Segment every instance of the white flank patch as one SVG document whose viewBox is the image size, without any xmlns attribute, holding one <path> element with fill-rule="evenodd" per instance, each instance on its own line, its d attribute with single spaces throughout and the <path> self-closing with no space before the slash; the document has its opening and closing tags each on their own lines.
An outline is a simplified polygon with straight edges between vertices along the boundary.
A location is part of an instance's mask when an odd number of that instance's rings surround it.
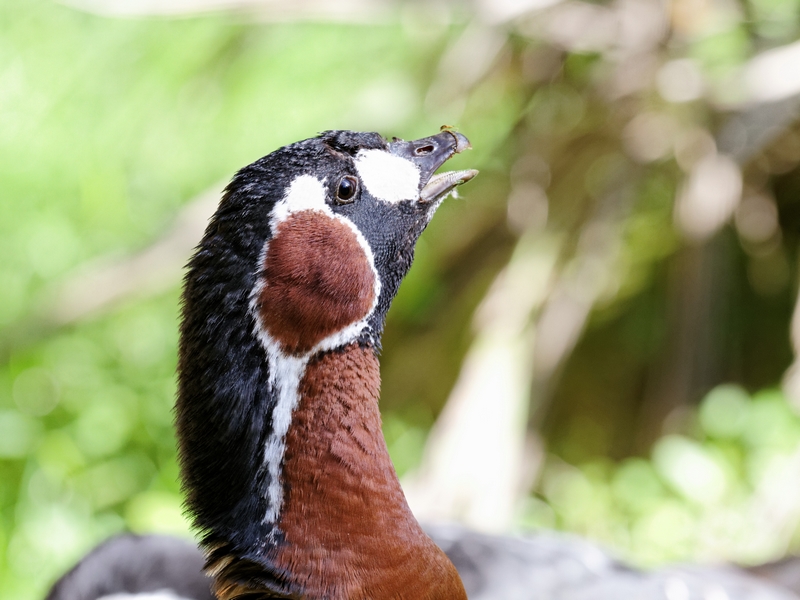
<svg viewBox="0 0 800 600">
<path fill-rule="evenodd" d="M 381 288 L 380 280 L 374 265 L 374 257 L 371 249 L 360 230 L 347 218 L 334 214 L 327 202 L 324 184 L 311 175 L 301 175 L 292 182 L 284 198 L 278 202 L 273 210 L 271 227 L 273 236 L 277 233 L 278 226 L 294 213 L 306 210 L 316 210 L 347 225 L 352 230 L 368 261 L 374 276 L 374 300 L 366 316 L 323 339 L 308 352 L 301 355 L 290 355 L 283 352 L 279 342 L 270 336 L 263 324 L 257 303 L 266 282 L 260 278 L 250 295 L 250 310 L 256 322 L 255 333 L 267 355 L 270 375 L 269 383 L 276 397 L 276 403 L 272 415 L 272 431 L 264 448 L 264 459 L 270 478 L 267 494 L 268 508 L 263 522 L 275 523 L 279 517 L 283 502 L 282 467 L 285 450 L 285 438 L 292 421 L 292 414 L 299 401 L 299 386 L 309 360 L 314 354 L 346 345 L 357 339 L 366 326 L 369 317 L 377 304 Z M 260 272 L 265 262 L 269 246 L 267 242 L 262 250 L 257 268 Z"/>
<path fill-rule="evenodd" d="M 152 592 L 130 593 L 125 592 L 106 595 L 99 598 L 96 600 L 194 600 L 177 594 L 171 590 L 166 589 Z"/>
<path fill-rule="evenodd" d="M 355 161 L 356 168 L 362 181 L 372 196 L 383 201 L 394 203 L 404 200 L 416 200 L 419 194 L 420 172 L 417 166 L 412 162 L 383 150 L 372 149 L 360 151 L 357 155 Z"/>
</svg>

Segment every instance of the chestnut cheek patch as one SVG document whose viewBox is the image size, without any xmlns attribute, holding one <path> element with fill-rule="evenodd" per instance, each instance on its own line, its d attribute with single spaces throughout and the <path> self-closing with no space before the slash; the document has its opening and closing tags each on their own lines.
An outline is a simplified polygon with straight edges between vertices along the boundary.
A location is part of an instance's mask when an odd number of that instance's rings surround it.
<svg viewBox="0 0 800 600">
<path fill-rule="evenodd" d="M 354 232 L 344 223 L 317 211 L 306 210 L 291 215 L 279 225 L 265 255 L 263 269 L 264 285 L 259 298 L 260 321 L 268 334 L 279 343 L 284 352 L 295 355 L 307 352 L 324 339 L 347 326 L 364 318 L 371 311 L 375 298 L 375 275 L 371 264 Z"/>
</svg>

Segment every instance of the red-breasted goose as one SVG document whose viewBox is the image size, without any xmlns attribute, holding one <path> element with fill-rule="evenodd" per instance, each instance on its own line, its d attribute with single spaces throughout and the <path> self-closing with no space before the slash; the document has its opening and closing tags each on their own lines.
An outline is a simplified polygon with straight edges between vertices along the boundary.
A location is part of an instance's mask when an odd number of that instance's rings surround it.
<svg viewBox="0 0 800 600">
<path fill-rule="evenodd" d="M 436 135 L 415 141 L 387 140 L 375 133 L 332 131 L 283 147 L 239 171 L 230 183 L 189 265 L 184 285 L 176 421 L 183 483 L 215 593 L 220 600 L 265 598 L 462 600 L 467 597 L 454 565 L 423 531 L 409 509 L 387 451 L 378 406 L 380 379 L 377 354 L 387 310 L 412 263 L 416 241 L 445 197 L 477 173 L 473 170 L 433 174 L 447 159 L 469 147 L 468 138 L 447 128 Z"/>
</svg>

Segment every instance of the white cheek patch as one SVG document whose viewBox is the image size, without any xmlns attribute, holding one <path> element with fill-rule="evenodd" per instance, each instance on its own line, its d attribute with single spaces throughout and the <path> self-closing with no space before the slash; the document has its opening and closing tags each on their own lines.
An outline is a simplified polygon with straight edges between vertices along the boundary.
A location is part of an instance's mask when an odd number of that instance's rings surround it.
<svg viewBox="0 0 800 600">
<path fill-rule="evenodd" d="M 360 151 L 356 156 L 355 165 L 361 180 L 371 195 L 380 200 L 393 203 L 405 200 L 416 200 L 419 194 L 420 172 L 417 166 L 412 162 L 383 150 L 372 149 Z"/>
<path fill-rule="evenodd" d="M 323 182 L 310 175 L 301 175 L 294 179 L 284 197 L 276 203 L 272 215 L 272 229 L 275 233 L 278 224 L 284 221 L 293 213 L 305 210 L 315 210 L 333 216 L 332 212 L 326 202 L 326 191 Z"/>
</svg>

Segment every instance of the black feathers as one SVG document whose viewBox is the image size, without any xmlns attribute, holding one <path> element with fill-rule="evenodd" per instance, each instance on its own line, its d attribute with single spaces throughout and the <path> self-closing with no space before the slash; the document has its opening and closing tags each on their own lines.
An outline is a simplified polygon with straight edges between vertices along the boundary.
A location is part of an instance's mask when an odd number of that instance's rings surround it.
<svg viewBox="0 0 800 600">
<path fill-rule="evenodd" d="M 387 149 L 387 144 L 383 137 L 376 133 L 366 133 L 347 131 L 325 131 L 320 134 L 319 138 L 323 140 L 329 147 L 337 151 L 342 152 L 351 156 L 355 156 L 359 150 L 366 149 Z"/>
<path fill-rule="evenodd" d="M 266 243 L 271 239 L 271 213 L 296 178 L 307 174 L 328 185 L 331 210 L 350 220 L 363 235 L 372 250 L 381 284 L 380 298 L 359 341 L 377 346 L 388 308 L 413 259 L 414 243 L 428 222 L 428 208 L 411 202 L 392 204 L 374 198 L 362 188 L 355 202 L 339 205 L 334 202 L 335 187 L 343 176 L 357 175 L 353 157 L 362 149 L 387 149 L 387 142 L 377 134 L 330 130 L 317 137 L 285 146 L 245 167 L 234 176 L 189 265 L 185 280 L 179 363 L 179 384 L 176 417 L 183 480 L 188 506 L 207 543 L 224 541 L 239 557 L 281 534 L 265 517 L 269 512 L 268 489 L 271 479 L 265 464 L 265 448 L 272 430 L 272 418 L 277 399 L 271 383 L 267 355 L 256 335 L 257 324 L 249 303 L 263 266 L 259 264 Z"/>
</svg>

